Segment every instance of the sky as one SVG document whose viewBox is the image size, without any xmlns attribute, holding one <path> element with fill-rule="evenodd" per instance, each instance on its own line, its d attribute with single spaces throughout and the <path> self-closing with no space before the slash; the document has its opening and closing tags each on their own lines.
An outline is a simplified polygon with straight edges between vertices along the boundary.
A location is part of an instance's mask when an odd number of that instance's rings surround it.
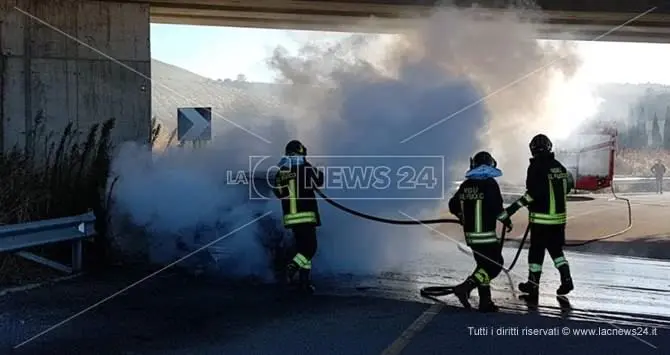
<svg viewBox="0 0 670 355">
<path fill-rule="evenodd" d="M 197 74 L 215 79 L 236 78 L 238 74 L 244 74 L 249 81 L 264 82 L 272 82 L 275 75 L 266 67 L 265 60 L 278 45 L 292 51 L 297 49 L 300 43 L 306 39 L 335 40 L 347 35 L 342 33 L 332 33 L 262 29 L 158 24 L 151 24 L 151 44 L 152 58 L 184 68 Z M 670 45 L 641 43 L 595 42 L 578 42 L 583 61 L 583 65 L 580 73 L 586 82 L 597 84 L 602 83 L 656 83 L 670 85 L 670 72 L 667 68 L 670 61 Z"/>
</svg>

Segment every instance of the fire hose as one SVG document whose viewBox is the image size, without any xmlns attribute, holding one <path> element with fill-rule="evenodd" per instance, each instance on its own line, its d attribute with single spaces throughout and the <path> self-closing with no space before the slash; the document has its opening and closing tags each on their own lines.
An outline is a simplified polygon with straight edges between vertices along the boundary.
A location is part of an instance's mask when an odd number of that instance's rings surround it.
<svg viewBox="0 0 670 355">
<path fill-rule="evenodd" d="M 461 224 L 461 221 L 457 219 L 446 219 L 448 218 L 441 219 L 419 220 L 404 220 L 390 219 L 374 216 L 357 211 L 349 208 L 338 203 L 334 201 L 328 197 L 319 189 L 314 190 L 327 202 L 335 207 L 351 214 L 362 218 L 371 220 L 383 223 L 401 225 L 411 225 L 434 224 L 445 224 L 449 223 L 454 224 Z"/>
<path fill-rule="evenodd" d="M 329 198 L 319 189 L 315 189 L 316 193 L 320 196 L 327 202 L 337 208 L 353 215 L 366 219 L 383 223 L 398 225 L 411 225 L 434 224 L 450 223 L 455 224 L 461 224 L 460 219 L 442 219 L 420 220 L 406 220 L 390 219 L 374 216 L 357 211 L 342 205 Z M 431 286 L 420 289 L 422 296 L 427 297 L 443 296 L 453 292 L 453 286 Z M 505 233 L 505 229 L 503 229 L 501 240 L 501 242 L 504 242 Z"/>
<path fill-rule="evenodd" d="M 628 222 L 626 227 L 616 232 L 600 236 L 595 238 L 580 242 L 572 243 L 565 243 L 564 247 L 568 248 L 575 247 L 581 247 L 593 243 L 606 240 L 623 234 L 631 230 L 633 225 L 632 216 L 632 208 L 629 199 L 618 196 L 615 191 L 613 184 L 610 189 L 615 200 L 625 201 L 627 206 Z M 508 268 L 503 268 L 506 272 L 510 272 L 516 264 L 530 231 L 530 224 L 525 231 L 514 259 Z M 502 241 L 504 244 L 504 235 Z"/>
<path fill-rule="evenodd" d="M 383 223 L 400 225 L 440 224 L 444 223 L 461 224 L 461 221 L 457 219 L 441 219 L 419 220 L 403 220 L 383 218 L 367 214 L 354 210 L 336 202 L 329 198 L 320 189 L 315 189 L 316 193 L 322 197 L 327 202 L 337 208 L 353 215 L 366 219 Z M 579 247 L 605 240 L 621 235 L 631 230 L 633 225 L 632 218 L 632 208 L 629 199 L 618 196 L 615 191 L 613 184 L 610 189 L 615 200 L 625 201 L 627 205 L 628 217 L 628 223 L 626 227 L 616 232 L 577 243 L 565 243 L 564 247 Z M 421 289 L 421 294 L 426 297 L 431 297 L 447 295 L 453 292 L 453 286 L 430 286 Z M 519 258 L 530 231 L 530 225 L 529 223 L 520 242 L 514 258 L 509 267 L 503 267 L 502 269 L 507 275 L 511 284 L 511 278 L 509 274 L 516 264 Z M 503 228 L 501 239 L 501 247 L 505 242 L 505 228 Z M 472 252 L 463 248 L 459 242 L 459 250 L 471 255 Z"/>
</svg>

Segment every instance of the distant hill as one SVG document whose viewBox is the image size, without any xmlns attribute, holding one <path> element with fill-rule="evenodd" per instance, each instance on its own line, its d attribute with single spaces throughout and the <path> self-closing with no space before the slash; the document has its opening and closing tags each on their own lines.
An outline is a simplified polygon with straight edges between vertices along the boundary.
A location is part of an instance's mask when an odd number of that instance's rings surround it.
<svg viewBox="0 0 670 355">
<path fill-rule="evenodd" d="M 213 80 L 196 74 L 179 67 L 156 60 L 152 60 L 152 115 L 162 124 L 166 131 L 170 131 L 177 127 L 177 107 L 212 107 L 213 112 L 212 123 L 214 131 L 218 127 L 226 126 L 221 116 L 231 116 L 237 122 L 246 118 L 251 119 L 259 117 L 264 117 L 280 106 L 280 97 L 277 85 L 236 82 L 226 82 L 219 80 Z"/>
<path fill-rule="evenodd" d="M 204 77 L 175 66 L 156 60 L 152 60 L 152 115 L 158 119 L 168 133 L 176 127 L 176 113 L 178 107 L 204 106 L 213 108 L 213 127 L 214 131 L 227 125 L 221 116 L 229 117 L 237 122 L 271 116 L 281 108 L 281 92 L 282 84 L 270 84 L 215 80 Z M 647 131 L 651 131 L 651 120 L 656 112 L 663 132 L 666 111 L 670 105 L 670 87 L 656 84 L 604 84 L 596 89 L 596 93 L 603 101 L 598 119 L 605 121 L 627 122 L 645 119 Z M 644 115 L 639 115 L 639 106 L 644 107 Z M 630 115 L 630 109 L 634 108 L 634 116 Z"/>
</svg>

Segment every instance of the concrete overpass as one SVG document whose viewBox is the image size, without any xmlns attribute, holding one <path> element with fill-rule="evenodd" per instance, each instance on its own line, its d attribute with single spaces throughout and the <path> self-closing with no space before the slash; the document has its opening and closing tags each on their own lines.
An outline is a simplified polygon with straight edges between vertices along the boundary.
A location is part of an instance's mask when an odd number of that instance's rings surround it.
<svg viewBox="0 0 670 355">
<path fill-rule="evenodd" d="M 54 131 L 57 138 L 68 122 L 74 122 L 76 127 L 85 132 L 94 124 L 113 118 L 117 120 L 113 135 L 116 141 L 128 140 L 147 141 L 150 133 L 151 97 L 150 73 L 149 6 L 145 3 L 118 3 L 74 0 L 0 0 L 0 120 L 0 148 L 6 150 L 18 145 L 31 144 L 35 127 L 35 118 L 43 116 L 47 132 Z"/>
<path fill-rule="evenodd" d="M 150 0 L 152 22 L 228 26 L 343 31 L 392 31 L 411 25 L 415 18 L 429 15 L 440 1 L 430 0 L 270 0 L 241 1 L 232 0 Z M 533 20 L 542 21 L 541 32 L 547 38 L 574 38 L 582 40 L 592 40 L 644 13 L 650 11 L 602 39 L 610 41 L 652 42 L 670 42 L 670 7 L 655 7 L 659 1 L 635 0 L 610 1 L 592 0 L 537 0 L 538 6 L 545 11 L 541 19 L 536 14 Z M 501 3 L 509 3 L 513 1 L 484 0 L 479 2 L 482 7 L 499 8 Z M 374 17 L 377 28 L 371 29 L 369 23 L 362 24 L 362 20 Z M 456 1 L 455 5 L 469 6 L 473 1 Z M 566 31 L 571 32 L 569 36 L 564 35 Z M 128 0 L 139 2 L 143 0 Z"/>
<path fill-rule="evenodd" d="M 379 18 L 386 32 L 411 23 L 412 18 L 427 15 L 436 1 L 384 0 L 292 0 L 100 0 L 0 0 L 0 121 L 0 150 L 30 142 L 30 135 L 24 134 L 34 129 L 35 118 L 41 115 L 46 118 L 47 130 L 60 130 L 70 121 L 74 121 L 79 129 L 86 130 L 93 124 L 114 117 L 118 120 L 114 139 L 146 141 L 149 137 L 151 108 L 149 22 L 306 29 L 353 30 L 362 20 L 373 16 Z M 550 14 L 542 31 L 550 38 L 565 29 L 574 31 L 578 39 L 592 39 L 653 8 L 655 2 L 639 0 L 611 1 L 587 0 L 542 0 L 539 5 Z M 670 13 L 667 7 L 657 8 L 607 36 L 607 40 L 670 42 Z"/>
</svg>

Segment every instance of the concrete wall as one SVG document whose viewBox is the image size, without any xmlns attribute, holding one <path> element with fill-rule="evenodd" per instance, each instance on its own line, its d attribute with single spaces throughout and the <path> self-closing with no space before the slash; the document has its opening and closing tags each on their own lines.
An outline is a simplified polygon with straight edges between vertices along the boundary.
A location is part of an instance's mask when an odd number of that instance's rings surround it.
<svg viewBox="0 0 670 355">
<path fill-rule="evenodd" d="M 71 121 L 79 131 L 87 132 L 93 124 L 116 117 L 116 127 L 113 132 L 115 142 L 128 140 L 147 141 L 149 137 L 151 108 L 149 18 L 149 4 L 104 2 L 77 0 L 0 0 L 0 102 L 0 119 L 0 148 L 6 150 L 17 144 L 21 146 L 31 142 L 25 133 L 34 128 L 34 119 L 42 113 L 48 130 L 58 134 Z"/>
</svg>

